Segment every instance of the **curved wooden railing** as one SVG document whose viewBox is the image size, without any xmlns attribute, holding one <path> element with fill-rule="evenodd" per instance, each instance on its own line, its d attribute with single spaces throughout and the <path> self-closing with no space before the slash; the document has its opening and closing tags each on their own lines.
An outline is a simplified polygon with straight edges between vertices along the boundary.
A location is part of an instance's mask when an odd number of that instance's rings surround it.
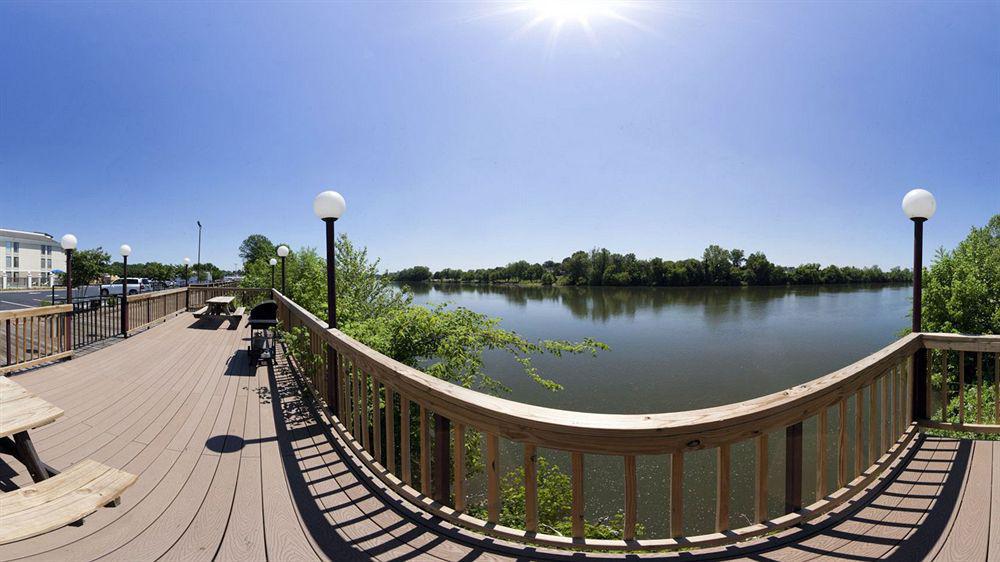
<svg viewBox="0 0 1000 562">
<path fill-rule="evenodd" d="M 928 354 L 926 419 L 918 420 L 922 426 L 943 430 L 978 433 L 1000 433 L 1000 348 L 1000 336 L 968 336 L 952 334 L 923 334 L 923 342 Z M 993 406 L 991 411 L 987 408 L 986 389 L 992 385 Z"/>
<path fill-rule="evenodd" d="M 127 318 L 127 329 L 129 334 L 149 326 L 159 321 L 163 321 L 186 309 L 187 288 L 177 288 L 160 291 L 131 295 L 127 296 L 128 313 Z"/>
<path fill-rule="evenodd" d="M 884 474 L 919 432 L 913 419 L 913 377 L 915 356 L 926 349 L 975 350 L 979 361 L 990 352 L 995 369 L 1000 336 L 974 337 L 911 333 L 871 355 L 830 374 L 780 392 L 734 404 L 685 412 L 630 415 L 574 412 L 524 404 L 470 390 L 442 381 L 379 353 L 326 324 L 275 290 L 284 329 L 306 329 L 311 356 L 319 359 L 299 366 L 316 395 L 336 410 L 327 412 L 336 431 L 365 465 L 388 486 L 419 508 L 456 523 L 493 536 L 565 548 L 633 550 L 702 547 L 731 543 L 797 525 L 836 508 Z M 613 477 L 624 483 L 622 540 L 585 538 L 584 468 L 588 454 L 621 457 L 621 471 Z M 572 537 L 540 532 L 538 516 L 538 455 L 542 448 L 570 454 L 572 470 Z M 685 456 L 703 449 L 715 450 L 715 500 L 714 533 L 686 534 L 684 492 Z M 663 474 L 669 478 L 663 513 L 668 535 L 660 538 L 637 538 L 638 505 L 637 456 L 663 455 Z M 501 440 L 514 442 L 523 450 L 524 519 L 522 528 L 500 526 Z M 747 442 L 753 443 L 755 480 L 753 486 L 754 522 L 740 527 L 731 527 L 733 449 Z M 482 432 L 485 444 L 487 520 L 471 517 L 466 511 L 465 442 L 468 431 Z M 784 437 L 783 490 L 769 491 L 771 437 Z M 804 490 L 804 423 L 815 428 L 809 466 L 815 471 L 815 489 Z M 768 496 L 783 493 L 784 505 L 778 513 L 768 507 Z M 332 376 L 325 366 L 332 361 L 337 366 Z"/>
<path fill-rule="evenodd" d="M 72 305 L 56 305 L 16 310 L 0 311 L 0 344 L 3 348 L 0 357 L 4 362 L 0 366 L 0 374 L 27 368 L 48 362 L 70 357 L 72 353 L 72 346 L 67 337 L 67 326 L 72 310 Z"/>
</svg>

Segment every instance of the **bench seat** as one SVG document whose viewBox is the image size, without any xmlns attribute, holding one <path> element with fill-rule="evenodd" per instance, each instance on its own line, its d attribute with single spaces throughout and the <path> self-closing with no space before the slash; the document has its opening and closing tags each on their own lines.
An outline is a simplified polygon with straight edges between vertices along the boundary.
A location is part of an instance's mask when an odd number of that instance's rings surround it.
<svg viewBox="0 0 1000 562">
<path fill-rule="evenodd" d="M 240 317 L 244 315 L 245 311 L 245 307 L 238 307 L 233 314 L 233 316 L 235 316 Z"/>
<path fill-rule="evenodd" d="M 0 545 L 42 534 L 75 522 L 92 513 L 102 506 L 115 505 L 123 492 L 137 480 L 137 476 L 88 459 L 75 464 L 66 471 L 30 486 L 0 494 Z"/>
<path fill-rule="evenodd" d="M 199 318 L 208 312 L 208 306 L 204 306 L 193 313 L 194 318 Z"/>
</svg>

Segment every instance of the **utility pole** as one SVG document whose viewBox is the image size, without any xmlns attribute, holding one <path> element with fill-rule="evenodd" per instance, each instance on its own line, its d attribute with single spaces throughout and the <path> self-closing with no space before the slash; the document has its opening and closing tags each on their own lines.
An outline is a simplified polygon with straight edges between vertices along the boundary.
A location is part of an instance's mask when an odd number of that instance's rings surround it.
<svg viewBox="0 0 1000 562">
<path fill-rule="evenodd" d="M 198 232 L 197 266 L 196 277 L 199 282 L 200 280 L 200 275 L 201 269 L 200 265 L 201 263 L 200 258 L 201 246 L 201 242 L 202 224 L 197 220 Z"/>
</svg>

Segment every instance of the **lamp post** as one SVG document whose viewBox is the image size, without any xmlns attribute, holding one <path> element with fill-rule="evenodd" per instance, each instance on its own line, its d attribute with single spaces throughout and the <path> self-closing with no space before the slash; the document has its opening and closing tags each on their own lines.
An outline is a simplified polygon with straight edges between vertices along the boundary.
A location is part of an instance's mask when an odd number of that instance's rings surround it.
<svg viewBox="0 0 1000 562">
<path fill-rule="evenodd" d="M 66 297 L 66 303 L 72 305 L 73 290 L 72 277 L 72 255 L 77 247 L 77 238 L 72 234 L 65 234 L 61 239 L 60 243 L 66 255 L 66 284 L 67 288 Z M 65 316 L 65 348 L 67 351 L 72 349 L 72 307 L 70 313 Z"/>
<path fill-rule="evenodd" d="M 912 332 L 917 333 L 921 331 L 922 315 L 922 264 L 923 224 L 933 216 L 936 210 L 936 200 L 931 193 L 923 189 L 915 189 L 908 192 L 902 200 L 902 210 L 914 222 L 913 292 L 912 317 Z M 925 419 L 928 414 L 927 400 L 928 392 L 926 376 L 927 364 L 927 349 L 919 349 L 913 356 L 913 378 L 912 415 L 913 419 Z"/>
<path fill-rule="evenodd" d="M 126 244 L 120 245 L 120 253 L 123 258 L 122 296 L 121 330 L 124 338 L 128 338 L 128 314 L 127 263 L 127 259 L 131 252 L 131 247 Z"/>
<path fill-rule="evenodd" d="M 187 286 L 189 282 L 189 265 L 191 261 L 189 257 L 183 257 L 184 269 L 184 285 Z"/>
<path fill-rule="evenodd" d="M 275 273 L 275 267 L 277 263 L 277 259 L 276 258 L 272 258 L 269 260 L 269 264 L 271 268 L 271 288 L 273 289 L 274 287 Z"/>
<path fill-rule="evenodd" d="M 281 291 L 284 296 L 286 293 L 286 280 L 285 259 L 289 253 L 289 248 L 284 245 L 280 245 L 277 249 L 277 253 L 281 260 Z"/>
<path fill-rule="evenodd" d="M 198 279 L 200 282 L 201 261 L 200 263 L 201 248 L 202 226 L 199 219 L 199 221 L 196 221 L 198 228 L 198 236 L 197 259 L 197 271 Z"/>
<path fill-rule="evenodd" d="M 315 215 L 324 221 L 325 225 L 326 245 L 328 324 L 329 328 L 337 328 L 336 309 L 336 273 L 335 250 L 335 223 L 342 215 L 346 209 L 346 203 L 344 199 L 338 192 L 327 190 L 317 195 L 313 203 L 313 207 Z M 327 345 L 327 364 L 326 369 L 328 394 L 327 401 L 331 411 L 339 417 L 338 403 L 337 356 L 336 351 L 331 347 Z"/>
</svg>

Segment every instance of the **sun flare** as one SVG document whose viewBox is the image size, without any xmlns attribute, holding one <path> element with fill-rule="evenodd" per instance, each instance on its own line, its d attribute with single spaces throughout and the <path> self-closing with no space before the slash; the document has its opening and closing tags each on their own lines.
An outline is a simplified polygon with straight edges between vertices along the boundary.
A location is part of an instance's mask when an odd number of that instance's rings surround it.
<svg viewBox="0 0 1000 562">
<path fill-rule="evenodd" d="M 568 20 L 576 20 L 582 24 L 589 23 L 591 18 L 603 16 L 615 17 L 614 6 L 616 2 L 597 0 L 531 0 L 525 3 L 525 9 L 535 12 L 536 17 L 543 21 L 564 22 Z"/>
</svg>

